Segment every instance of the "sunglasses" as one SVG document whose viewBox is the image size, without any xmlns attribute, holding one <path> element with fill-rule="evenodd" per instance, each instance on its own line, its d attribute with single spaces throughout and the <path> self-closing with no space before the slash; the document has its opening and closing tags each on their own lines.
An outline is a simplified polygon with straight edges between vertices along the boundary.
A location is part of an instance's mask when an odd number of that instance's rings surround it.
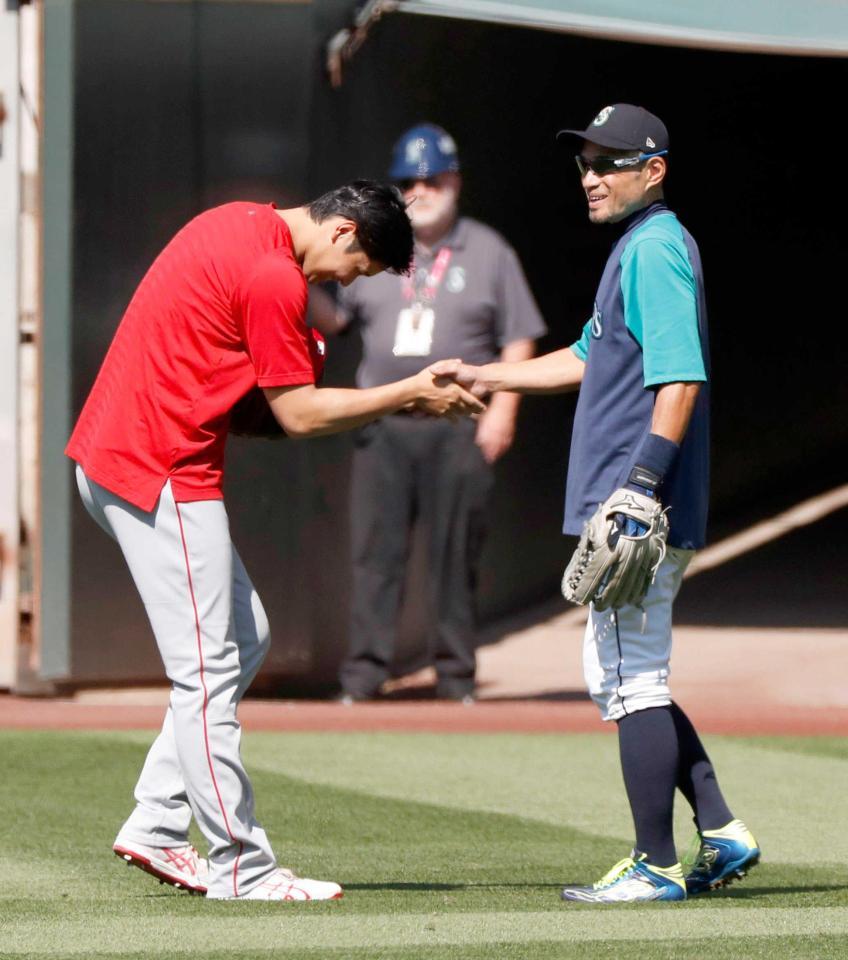
<svg viewBox="0 0 848 960">
<path fill-rule="evenodd" d="M 402 179 L 395 182 L 398 188 L 404 193 L 411 189 L 416 184 L 420 182 L 425 184 L 429 188 L 434 188 L 440 186 L 437 177 L 421 177 L 414 179 L 410 178 L 406 179 Z"/>
<path fill-rule="evenodd" d="M 592 171 L 598 176 L 603 176 L 638 166 L 654 157 L 666 155 L 669 150 L 663 150 L 651 153 L 640 153 L 635 156 L 626 157 L 598 156 L 591 159 L 578 154 L 574 157 L 581 177 L 585 176 L 587 172 Z"/>
</svg>

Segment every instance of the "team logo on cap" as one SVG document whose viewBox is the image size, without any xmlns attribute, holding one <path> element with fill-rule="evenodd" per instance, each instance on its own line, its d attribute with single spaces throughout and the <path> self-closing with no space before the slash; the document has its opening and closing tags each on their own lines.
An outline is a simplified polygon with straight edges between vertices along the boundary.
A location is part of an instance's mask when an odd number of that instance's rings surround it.
<svg viewBox="0 0 848 960">
<path fill-rule="evenodd" d="M 405 154 L 406 162 L 410 164 L 416 164 L 420 162 L 424 151 L 426 147 L 426 143 L 424 139 L 420 137 L 407 142 L 405 149 Z"/>
<path fill-rule="evenodd" d="M 600 126 L 607 122 L 616 107 L 613 106 L 605 106 L 593 120 L 593 126 Z"/>
<path fill-rule="evenodd" d="M 646 146 L 652 149 L 656 147 L 656 144 L 654 140 L 649 136 L 646 139 Z"/>
<path fill-rule="evenodd" d="M 440 150 L 443 154 L 450 155 L 455 154 L 457 151 L 456 143 L 449 134 L 445 133 L 439 137 L 438 144 Z"/>
</svg>

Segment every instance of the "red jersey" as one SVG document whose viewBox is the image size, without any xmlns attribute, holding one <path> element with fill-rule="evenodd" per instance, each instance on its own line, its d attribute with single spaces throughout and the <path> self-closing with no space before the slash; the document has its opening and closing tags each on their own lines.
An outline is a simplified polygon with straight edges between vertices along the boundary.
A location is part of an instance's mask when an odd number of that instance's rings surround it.
<svg viewBox="0 0 848 960">
<path fill-rule="evenodd" d="M 65 451 L 92 480 L 145 511 L 153 510 L 163 485 L 169 478 L 177 502 L 222 498 L 224 452 L 231 408 L 249 389 L 314 383 L 323 357 L 305 323 L 308 284 L 295 258 L 289 228 L 272 206 L 237 201 L 209 210 L 188 223 L 168 244 L 143 278 L 123 317 Z"/>
</svg>

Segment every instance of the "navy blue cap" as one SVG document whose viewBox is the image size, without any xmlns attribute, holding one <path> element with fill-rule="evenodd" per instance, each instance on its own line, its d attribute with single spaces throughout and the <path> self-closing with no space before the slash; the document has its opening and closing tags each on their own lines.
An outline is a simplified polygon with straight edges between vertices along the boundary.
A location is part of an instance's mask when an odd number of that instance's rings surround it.
<svg viewBox="0 0 848 960">
<path fill-rule="evenodd" d="M 442 128 L 432 124 L 426 123 L 412 127 L 401 136 L 394 146 L 389 176 L 393 180 L 428 178 L 444 172 L 458 172 L 460 168 L 456 144 L 452 137 Z"/>
<path fill-rule="evenodd" d="M 557 133 L 557 138 L 565 136 L 575 136 L 608 148 L 649 152 L 665 151 L 669 149 L 669 137 L 667 129 L 662 121 L 642 107 L 624 103 L 603 107 L 585 130 L 562 130 Z"/>
</svg>

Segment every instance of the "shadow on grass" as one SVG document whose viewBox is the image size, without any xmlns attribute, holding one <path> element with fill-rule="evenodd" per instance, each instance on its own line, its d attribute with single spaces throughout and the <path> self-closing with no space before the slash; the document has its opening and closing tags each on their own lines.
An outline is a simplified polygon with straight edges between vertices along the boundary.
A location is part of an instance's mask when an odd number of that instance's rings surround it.
<svg viewBox="0 0 848 960">
<path fill-rule="evenodd" d="M 774 898 L 786 895 L 825 893 L 848 891 L 848 884 L 806 884 L 808 885 L 764 886 L 747 886 L 731 889 L 718 890 L 710 893 L 700 894 L 691 899 L 699 901 L 722 899 L 758 899 L 764 897 Z"/>
<path fill-rule="evenodd" d="M 134 895 L 141 899 L 148 900 L 155 900 L 178 899 L 197 902 L 206 901 L 205 895 L 195 894 L 190 894 L 186 891 L 179 890 L 169 887 L 168 889 L 156 890 L 142 894 Z"/>
<path fill-rule="evenodd" d="M 458 891 L 480 889 L 535 889 L 550 888 L 559 889 L 563 885 L 559 883 L 466 883 L 462 884 L 432 883 L 389 883 L 352 883 L 343 885 L 345 891 L 393 890 L 408 891 Z"/>
<path fill-rule="evenodd" d="M 343 883 L 344 892 L 363 892 L 384 891 L 433 893 L 438 892 L 458 892 L 478 890 L 539 890 L 550 889 L 559 891 L 567 881 L 558 882 L 490 883 L 429 883 L 399 882 Z M 811 884 L 806 885 L 768 886 L 747 886 L 720 890 L 691 897 L 690 902 L 705 903 L 720 900 L 756 900 L 765 899 L 774 900 L 786 896 L 826 893 L 839 893 L 848 890 L 848 884 Z M 139 895 L 141 899 L 155 901 L 178 899 L 200 902 L 206 898 L 178 890 L 163 884 L 160 889 L 151 890 Z"/>
</svg>

